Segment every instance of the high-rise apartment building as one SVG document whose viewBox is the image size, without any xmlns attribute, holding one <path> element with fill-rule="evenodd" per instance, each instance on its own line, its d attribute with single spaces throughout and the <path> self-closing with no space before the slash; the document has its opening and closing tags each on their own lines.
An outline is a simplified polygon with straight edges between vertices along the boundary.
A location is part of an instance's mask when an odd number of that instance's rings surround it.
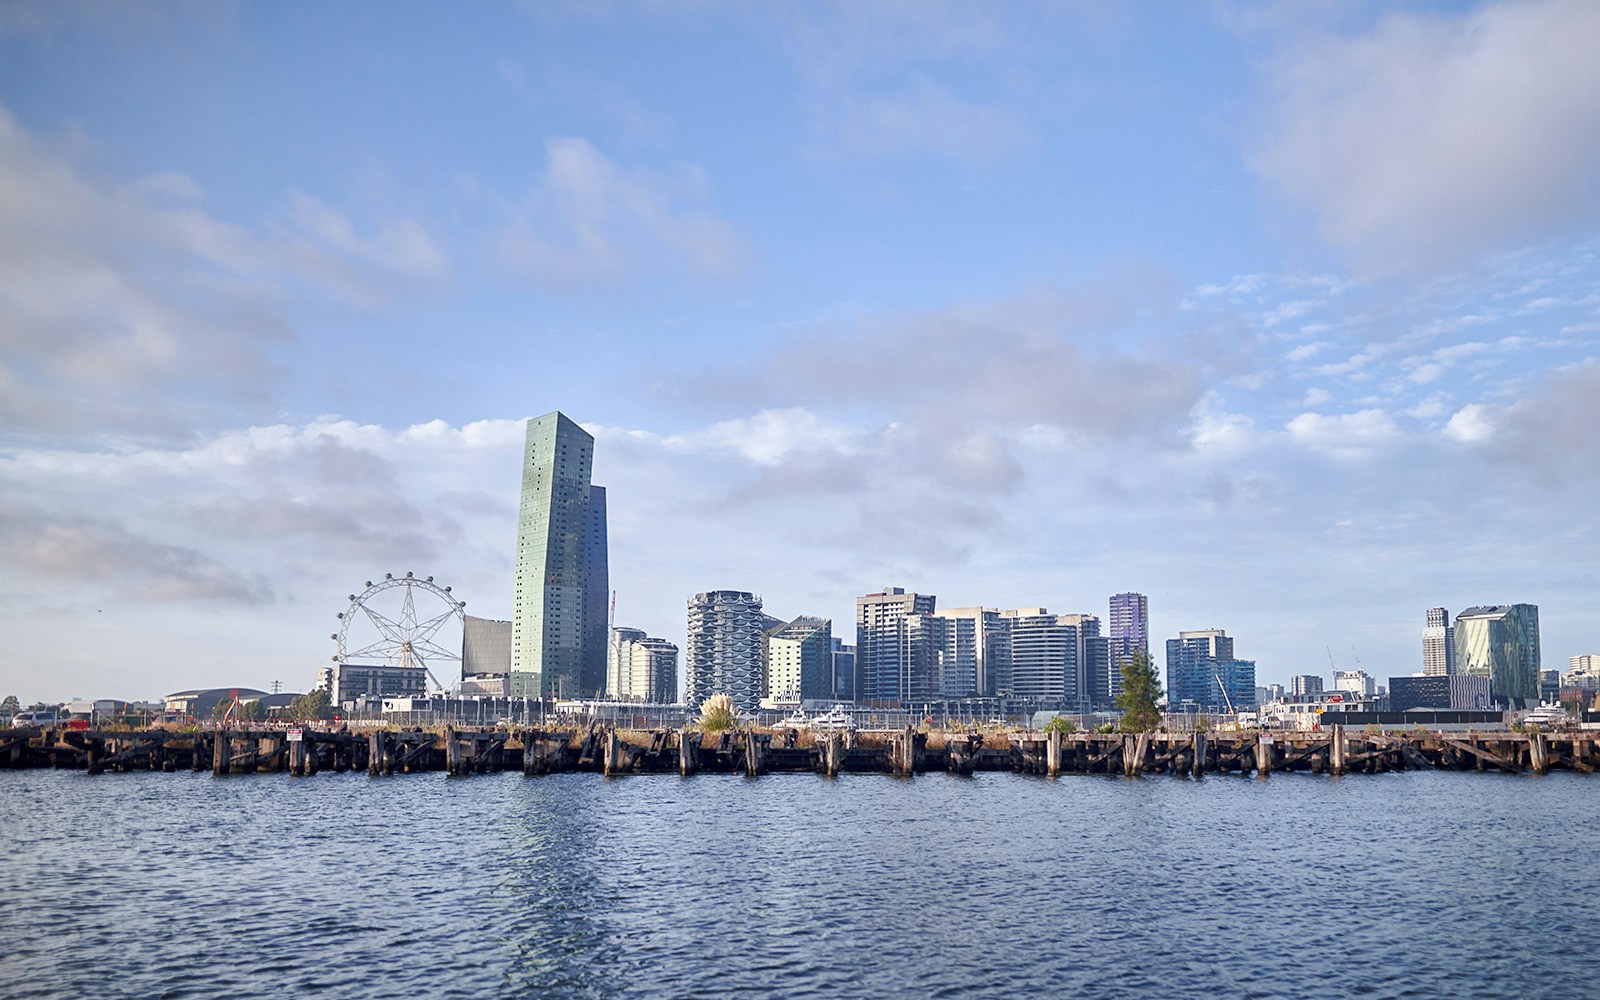
<svg viewBox="0 0 1600 1000">
<path fill-rule="evenodd" d="M 936 596 L 908 593 L 903 588 L 889 587 L 880 592 L 858 597 L 856 602 L 857 620 L 856 666 L 858 696 L 863 701 L 890 704 L 939 698 L 934 686 L 935 651 L 933 630 L 920 620 L 935 613 Z"/>
<path fill-rule="evenodd" d="M 1323 678 L 1319 675 L 1302 674 L 1291 677 L 1290 692 L 1291 696 L 1298 698 L 1306 697 L 1322 693 L 1324 689 Z"/>
<path fill-rule="evenodd" d="M 605 649 L 605 592 L 607 585 L 604 494 L 591 485 L 593 437 L 559 411 L 527 421 L 514 582 L 510 684 L 511 697 L 567 698 L 593 694 L 604 685 Z"/>
<path fill-rule="evenodd" d="M 1102 635 L 1100 619 L 1093 614 L 1071 614 L 1059 616 L 1059 622 L 1076 628 L 1076 646 L 1075 653 L 1076 675 L 1074 684 L 1078 706 L 1085 711 L 1094 706 L 1109 707 L 1113 699 L 1111 677 L 1112 670 L 1108 639 Z M 1120 691 L 1120 670 L 1116 690 Z"/>
<path fill-rule="evenodd" d="M 1455 666 L 1457 673 L 1472 676 L 1484 676 L 1490 678 L 1492 699 L 1507 707 L 1516 708 L 1537 702 L 1540 692 L 1540 638 L 1537 606 L 1529 604 L 1470 607 L 1455 618 Z"/>
<path fill-rule="evenodd" d="M 1448 611 L 1443 606 L 1427 609 L 1423 634 L 1423 674 L 1429 676 L 1442 676 L 1456 673 L 1455 663 L 1454 630 L 1450 623 Z"/>
<path fill-rule="evenodd" d="M 940 692 L 944 698 L 965 698 L 981 695 L 989 696 L 1010 691 L 1010 668 L 1009 628 L 999 611 L 980 607 L 939 610 L 934 613 L 940 631 L 937 656 Z"/>
<path fill-rule="evenodd" d="M 1214 677 L 1218 663 L 1235 659 L 1233 640 L 1222 629 L 1180 631 L 1178 639 L 1169 639 L 1166 644 L 1167 697 L 1169 707 L 1178 711 L 1185 710 L 1187 705 L 1197 706 L 1197 710 L 1208 711 L 1222 699 L 1212 697 L 1217 686 Z M 1254 680 L 1251 676 L 1251 697 L 1253 701 Z"/>
<path fill-rule="evenodd" d="M 770 623 L 762 611 L 762 598 L 750 592 L 720 590 L 695 594 L 688 600 L 688 625 L 685 664 L 687 704 L 697 707 L 713 694 L 728 694 L 740 710 L 754 710 L 759 706 L 763 685 L 763 640 Z"/>
<path fill-rule="evenodd" d="M 643 630 L 619 627 L 611 630 L 611 641 L 608 647 L 607 682 L 606 687 L 609 696 L 618 700 L 669 704 L 677 701 L 679 648 L 668 640 L 648 636 Z"/>
<path fill-rule="evenodd" d="M 1111 660 L 1106 701 L 1113 702 L 1121 692 L 1121 669 L 1137 652 L 1149 656 L 1148 596 L 1135 592 L 1127 592 L 1110 596 L 1107 629 L 1108 651 Z"/>
<path fill-rule="evenodd" d="M 764 645 L 765 667 L 765 700 L 774 705 L 792 706 L 805 701 L 827 700 L 833 696 L 833 676 L 832 623 L 830 619 L 807 616 L 801 616 L 766 631 Z"/>
<path fill-rule="evenodd" d="M 1078 627 L 1062 621 L 1062 616 L 1050 614 L 1045 608 L 1023 608 L 1000 611 L 1001 617 L 1008 620 L 1010 633 L 1012 692 L 1014 696 L 1035 699 L 1052 705 L 1073 706 L 1079 702 Z"/>
</svg>

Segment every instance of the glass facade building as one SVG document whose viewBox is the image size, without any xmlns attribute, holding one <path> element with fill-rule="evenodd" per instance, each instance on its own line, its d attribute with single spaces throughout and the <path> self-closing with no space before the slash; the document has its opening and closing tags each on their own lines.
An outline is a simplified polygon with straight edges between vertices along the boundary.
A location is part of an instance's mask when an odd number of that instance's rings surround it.
<svg viewBox="0 0 1600 1000">
<path fill-rule="evenodd" d="M 1134 592 L 1126 592 L 1110 596 L 1107 624 L 1108 653 L 1110 660 L 1105 696 L 1105 702 L 1112 703 L 1121 692 L 1121 670 L 1137 652 L 1149 656 L 1148 596 Z"/>
<path fill-rule="evenodd" d="M 511 697 L 566 698 L 593 696 L 605 683 L 605 591 L 607 584 L 604 493 L 597 496 L 591 482 L 593 437 L 559 411 L 527 422 L 514 582 L 510 687 Z"/>
<path fill-rule="evenodd" d="M 1460 613 L 1455 620 L 1455 668 L 1459 674 L 1489 678 L 1492 699 L 1504 707 L 1519 708 L 1538 701 L 1540 693 L 1540 648 L 1538 608 L 1530 604 L 1471 607 Z"/>
</svg>

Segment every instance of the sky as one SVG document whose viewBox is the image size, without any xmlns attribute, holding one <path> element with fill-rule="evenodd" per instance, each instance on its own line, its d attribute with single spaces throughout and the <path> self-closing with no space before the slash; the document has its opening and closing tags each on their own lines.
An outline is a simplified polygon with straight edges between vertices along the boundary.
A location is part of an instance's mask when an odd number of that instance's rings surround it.
<svg viewBox="0 0 1600 1000">
<path fill-rule="evenodd" d="M 432 576 L 482 617 L 509 618 L 523 421 L 559 408 L 595 435 L 594 481 L 607 486 L 616 622 L 683 643 L 687 596 L 710 589 L 754 590 L 775 616 L 824 615 L 851 642 L 855 597 L 890 585 L 937 595 L 939 605 L 1104 613 L 1113 592 L 1147 593 L 1154 645 L 1184 629 L 1224 627 L 1263 683 L 1360 666 L 1381 680 L 1420 670 L 1424 610 L 1521 601 L 1539 605 L 1546 668 L 1600 647 L 1600 60 L 1600 5 L 1584 0 L 1472 3 L 504 3 L 7 2 L 0 3 L 0 691 L 23 699 L 146 698 L 197 686 L 310 687 L 352 593 L 386 573 Z"/>
</svg>

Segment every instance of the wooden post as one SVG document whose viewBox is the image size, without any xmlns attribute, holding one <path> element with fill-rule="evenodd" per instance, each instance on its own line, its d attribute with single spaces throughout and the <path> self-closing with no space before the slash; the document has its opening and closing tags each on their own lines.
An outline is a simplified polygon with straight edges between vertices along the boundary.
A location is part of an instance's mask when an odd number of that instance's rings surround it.
<svg viewBox="0 0 1600 1000">
<path fill-rule="evenodd" d="M 443 737 L 445 749 L 445 759 L 447 775 L 455 776 L 464 775 L 470 773 L 471 768 L 464 752 L 465 740 L 461 739 L 453 726 L 447 725 L 443 731 Z M 476 741 L 473 748 L 476 749 Z"/>
<path fill-rule="evenodd" d="M 1346 735 L 1343 725 L 1335 725 L 1330 728 L 1330 770 L 1333 775 L 1342 775 L 1346 772 L 1347 749 Z"/>
<path fill-rule="evenodd" d="M 621 772 L 621 758 L 620 739 L 615 728 L 606 729 L 603 739 L 602 766 L 602 774 L 608 778 Z"/>
<path fill-rule="evenodd" d="M 745 730 L 745 742 L 746 772 L 748 777 L 757 777 L 761 772 L 763 764 L 763 758 L 761 744 L 753 728 Z"/>
<path fill-rule="evenodd" d="M 823 774 L 830 778 L 838 777 L 841 755 L 842 741 L 839 732 L 829 732 L 824 738 L 821 746 Z"/>
<path fill-rule="evenodd" d="M 1192 772 L 1195 777 L 1203 776 L 1207 768 L 1207 762 L 1208 742 L 1206 733 L 1198 730 L 1194 733 L 1193 742 L 1193 767 Z"/>
<path fill-rule="evenodd" d="M 1255 752 L 1255 764 L 1258 777 L 1264 777 L 1270 774 L 1273 764 L 1273 744 L 1270 734 L 1258 733 L 1256 737 Z"/>
<path fill-rule="evenodd" d="M 1061 770 L 1061 730 L 1052 727 L 1047 734 L 1046 747 L 1046 772 L 1049 777 L 1058 777 Z"/>
<path fill-rule="evenodd" d="M 1534 731 L 1528 734 L 1527 738 L 1530 761 L 1530 766 L 1534 773 L 1542 775 L 1548 773 L 1549 767 L 1549 757 L 1547 740 L 1542 732 Z"/>
<path fill-rule="evenodd" d="M 1130 773 L 1137 776 L 1142 774 L 1143 766 L 1148 754 L 1152 737 L 1149 732 L 1140 732 L 1134 740 L 1134 746 L 1132 766 Z"/>
<path fill-rule="evenodd" d="M 216 729 L 213 735 L 213 756 L 212 769 L 214 775 L 224 775 L 228 773 L 231 751 L 231 736 L 226 730 Z"/>
<path fill-rule="evenodd" d="M 701 733 L 681 728 L 678 732 L 679 768 L 681 776 L 688 777 L 698 770 L 698 755 Z"/>
</svg>

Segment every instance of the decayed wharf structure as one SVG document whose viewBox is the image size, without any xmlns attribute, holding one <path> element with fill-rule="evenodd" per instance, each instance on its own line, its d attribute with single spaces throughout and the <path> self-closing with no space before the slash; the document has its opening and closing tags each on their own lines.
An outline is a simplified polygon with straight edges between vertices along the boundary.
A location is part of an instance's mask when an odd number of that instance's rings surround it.
<svg viewBox="0 0 1600 1000">
<path fill-rule="evenodd" d="M 583 729 L 387 730 L 240 728 L 188 732 L 160 729 L 129 731 L 53 729 L 0 730 L 0 768 L 48 767 L 81 769 L 92 775 L 140 770 L 209 771 L 216 775 L 284 772 L 301 777 L 327 771 L 366 771 L 375 776 L 431 771 L 465 775 L 521 769 L 528 776 L 589 771 L 606 775 L 723 773 L 753 776 L 772 773 L 883 773 L 907 777 L 923 773 L 997 771 L 1052 776 L 1072 774 L 1169 775 L 1309 773 L 1338 775 L 1423 769 L 1546 773 L 1555 769 L 1591 774 L 1600 763 L 1600 732 L 1348 731 L 1341 725 L 1319 732 L 1070 733 L 1029 731 L 925 733 L 917 730 L 808 733 L 793 731 L 661 729 L 652 732 L 626 731 L 595 725 Z"/>
</svg>

